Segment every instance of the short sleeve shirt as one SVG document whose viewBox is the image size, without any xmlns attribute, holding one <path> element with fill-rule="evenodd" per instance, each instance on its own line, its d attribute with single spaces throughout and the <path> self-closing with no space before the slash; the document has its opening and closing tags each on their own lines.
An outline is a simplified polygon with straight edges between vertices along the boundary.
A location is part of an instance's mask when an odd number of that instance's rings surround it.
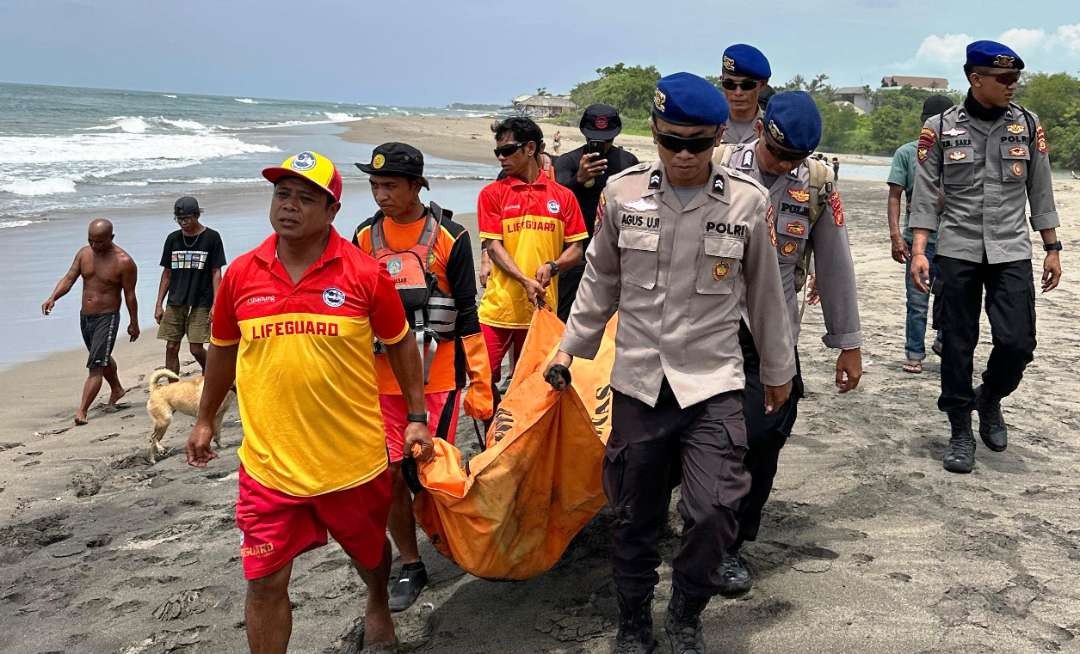
<svg viewBox="0 0 1080 654">
<path fill-rule="evenodd" d="M 908 223 L 911 207 L 911 201 L 915 178 L 915 173 L 917 146 L 917 141 L 912 141 L 899 147 L 894 154 L 887 182 L 904 188 L 906 203 L 905 211 L 901 219 L 901 226 L 904 240 L 910 243 L 913 239 L 913 234 Z M 936 241 L 936 233 L 931 231 L 928 242 L 932 243 Z"/>
<path fill-rule="evenodd" d="M 170 277 L 167 304 L 175 306 L 211 307 L 214 301 L 213 288 L 213 271 L 225 266 L 226 260 L 221 237 L 215 230 L 207 228 L 194 237 L 186 237 L 181 230 L 174 231 L 166 238 L 160 262 L 160 266 L 170 270 Z"/>
<path fill-rule="evenodd" d="M 532 184 L 508 176 L 482 188 L 478 202 L 478 221 L 481 238 L 500 241 L 523 274 L 532 276 L 543 263 L 557 259 L 567 244 L 587 239 L 588 235 L 577 199 L 570 190 L 554 181 L 547 173 L 542 172 Z M 524 329 L 531 323 L 533 308 L 522 285 L 512 278 L 497 265 L 493 265 L 479 309 L 479 322 L 494 327 Z M 557 309 L 558 297 L 557 278 L 553 278 L 544 298 L 549 308 Z"/>
<path fill-rule="evenodd" d="M 314 496 L 358 486 L 380 474 L 388 465 L 373 359 L 373 338 L 393 345 L 410 333 L 401 302 L 387 271 L 333 230 L 325 252 L 295 285 L 276 256 L 277 236 L 271 236 L 254 250 L 239 257 L 225 273 L 213 314 L 211 344 L 221 347 L 238 346 L 236 380 L 244 437 L 238 455 L 247 473 L 264 486 L 294 496 Z"/>
</svg>

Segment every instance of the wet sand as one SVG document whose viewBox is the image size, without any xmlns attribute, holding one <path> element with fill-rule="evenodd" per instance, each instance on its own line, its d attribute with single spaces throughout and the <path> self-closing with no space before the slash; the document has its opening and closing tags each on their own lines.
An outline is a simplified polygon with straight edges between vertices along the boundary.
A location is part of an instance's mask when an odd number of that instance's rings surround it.
<svg viewBox="0 0 1080 654">
<path fill-rule="evenodd" d="M 808 393 L 786 450 L 759 541 L 744 550 L 757 573 L 756 589 L 744 599 L 712 601 L 703 618 L 712 652 L 983 652 L 1076 651 L 1080 624 L 1080 445 L 1080 405 L 1077 401 L 1080 340 L 1075 329 L 1080 284 L 1074 257 L 1080 183 L 1059 184 L 1066 276 L 1061 288 L 1038 298 L 1039 347 L 1020 390 L 1004 404 L 1012 444 L 1000 455 L 979 447 L 976 471 L 967 477 L 947 474 L 940 467 L 948 426 L 935 407 L 939 378 L 933 357 L 921 377 L 903 373 L 903 272 L 889 257 L 883 184 L 851 182 L 842 186 L 855 256 L 865 341 L 866 376 L 857 392 L 839 397 L 832 384 L 835 353 L 821 346 L 821 310 L 807 309 L 800 348 Z M 85 373 L 83 352 L 56 355 L 0 372 L 6 402 L 0 407 L 0 633 L 0 652 L 245 652 L 242 578 L 233 512 L 240 427 L 233 412 L 226 419 L 221 456 L 203 471 L 185 466 L 181 449 L 193 420 L 178 414 L 164 441 L 173 453 L 150 467 L 145 458 L 150 428 L 145 412 L 145 378 L 160 361 L 161 347 L 150 332 L 138 343 L 117 346 L 122 381 L 132 386 L 127 409 L 109 416 L 93 409 L 89 426 L 71 427 L 71 416 Z M 614 631 L 615 607 L 610 580 L 610 527 L 602 518 L 586 529 L 553 571 L 523 583 L 495 583 L 468 577 L 424 542 L 422 548 L 433 583 L 413 608 L 395 618 L 406 652 L 608 652 Z M 293 572 L 294 629 L 291 652 L 355 652 L 355 625 L 362 609 L 362 584 L 334 543 L 299 557 Z M 667 538 L 655 611 L 659 631 L 670 590 L 670 559 L 678 541 Z M 975 370 L 988 354 L 989 330 L 984 328 Z M 460 439 L 474 440 L 466 422 Z"/>
</svg>

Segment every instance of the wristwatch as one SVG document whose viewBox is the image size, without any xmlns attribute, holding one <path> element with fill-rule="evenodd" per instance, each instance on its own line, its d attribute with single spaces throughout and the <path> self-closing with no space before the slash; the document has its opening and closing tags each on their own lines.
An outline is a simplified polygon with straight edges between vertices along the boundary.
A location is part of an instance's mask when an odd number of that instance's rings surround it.
<svg viewBox="0 0 1080 654">
<path fill-rule="evenodd" d="M 1057 241 L 1050 244 L 1044 244 L 1043 246 L 1045 251 L 1048 252 L 1060 251 L 1063 249 L 1061 241 Z"/>
<path fill-rule="evenodd" d="M 420 423 L 426 425 L 428 424 L 428 415 L 425 411 L 425 413 L 407 413 L 407 422 L 412 423 Z"/>
<path fill-rule="evenodd" d="M 551 276 L 554 277 L 559 274 L 559 268 L 558 264 L 554 261 L 548 261 L 547 264 L 550 268 L 551 272 Z"/>
</svg>

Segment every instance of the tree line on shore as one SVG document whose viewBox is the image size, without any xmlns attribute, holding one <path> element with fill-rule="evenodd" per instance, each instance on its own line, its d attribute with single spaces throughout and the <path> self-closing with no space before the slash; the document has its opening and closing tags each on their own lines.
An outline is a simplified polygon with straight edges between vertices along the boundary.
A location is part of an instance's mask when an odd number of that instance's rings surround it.
<svg viewBox="0 0 1080 654">
<path fill-rule="evenodd" d="M 828 75 L 820 74 L 809 80 L 798 75 L 782 85 L 773 85 L 777 91 L 802 90 L 813 96 L 822 115 L 823 131 L 820 150 L 832 152 L 890 156 L 900 145 L 917 138 L 921 125 L 919 120 L 923 99 L 937 92 L 907 87 L 879 89 L 866 88 L 873 110 L 863 115 L 850 103 L 841 101 L 835 87 L 828 83 Z M 1015 100 L 1038 115 L 1048 137 L 1052 165 L 1059 168 L 1080 169 L 1080 77 L 1062 73 L 1027 73 L 1022 79 Z M 571 99 L 580 108 L 596 102 L 609 103 L 619 109 L 627 132 L 646 135 L 656 81 L 662 76 L 655 66 L 629 66 L 618 64 L 597 69 L 597 78 L 579 83 L 570 92 Z M 958 103 L 964 99 L 964 91 L 946 91 Z M 565 116 L 565 124 L 576 124 L 577 116 Z M 709 80 L 719 86 L 720 76 L 708 76 Z"/>
</svg>

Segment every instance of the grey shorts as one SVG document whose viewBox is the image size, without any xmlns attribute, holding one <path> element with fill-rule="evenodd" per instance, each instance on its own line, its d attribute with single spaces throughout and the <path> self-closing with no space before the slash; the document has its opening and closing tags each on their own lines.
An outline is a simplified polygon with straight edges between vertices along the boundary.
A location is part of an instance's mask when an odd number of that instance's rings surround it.
<svg viewBox="0 0 1080 654">
<path fill-rule="evenodd" d="M 86 315 L 80 315 L 80 326 L 83 339 L 89 353 L 87 364 L 88 369 L 108 367 L 111 361 L 111 354 L 115 343 L 120 321 L 120 312 Z"/>
</svg>

